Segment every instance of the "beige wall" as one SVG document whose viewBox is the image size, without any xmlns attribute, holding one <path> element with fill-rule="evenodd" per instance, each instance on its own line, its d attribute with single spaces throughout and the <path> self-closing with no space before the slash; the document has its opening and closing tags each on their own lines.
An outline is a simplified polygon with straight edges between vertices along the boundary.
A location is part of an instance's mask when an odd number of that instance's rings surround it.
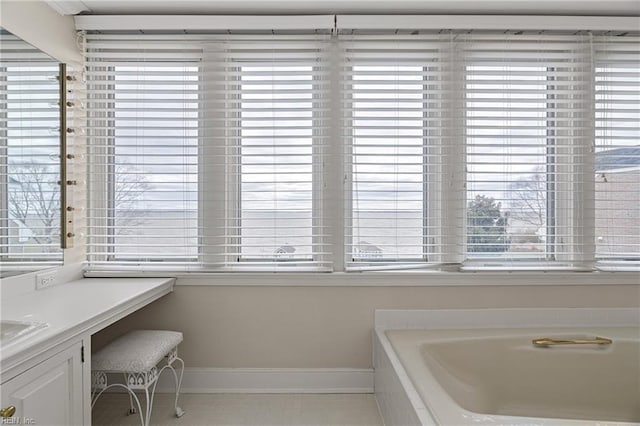
<svg viewBox="0 0 640 426">
<path fill-rule="evenodd" d="M 640 307 L 640 285 L 575 285 L 404 287 L 342 287 L 214 286 L 192 286 L 178 285 L 173 293 L 104 330 L 93 338 L 94 351 L 112 339 L 133 328 L 155 328 L 180 330 L 184 332 L 185 341 L 180 348 L 188 367 L 249 368 L 372 368 L 372 352 L 371 339 L 374 311 L 378 308 L 411 309 L 541 307 Z"/>
<path fill-rule="evenodd" d="M 0 26 L 46 53 L 59 61 L 71 64 L 80 64 L 82 60 L 80 50 L 76 43 L 75 25 L 71 16 L 62 16 L 52 9 L 42 1 L 28 0 L 1 0 L 0 5 Z"/>
</svg>

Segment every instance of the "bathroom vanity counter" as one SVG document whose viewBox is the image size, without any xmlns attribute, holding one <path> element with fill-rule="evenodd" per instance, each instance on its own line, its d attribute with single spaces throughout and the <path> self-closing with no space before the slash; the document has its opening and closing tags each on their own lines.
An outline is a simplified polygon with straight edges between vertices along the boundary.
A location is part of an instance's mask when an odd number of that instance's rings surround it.
<svg viewBox="0 0 640 426">
<path fill-rule="evenodd" d="M 84 336 L 89 336 L 142 307 L 173 291 L 175 278 L 90 278 L 78 280 L 36 291 L 11 295 L 3 294 L 0 313 L 2 321 L 17 321 L 31 323 L 45 323 L 47 326 L 2 344 L 0 348 L 1 383 L 19 373 L 26 361 L 30 364 L 37 363 L 39 358 L 43 359 L 55 348 L 66 342 L 74 341 Z"/>
</svg>

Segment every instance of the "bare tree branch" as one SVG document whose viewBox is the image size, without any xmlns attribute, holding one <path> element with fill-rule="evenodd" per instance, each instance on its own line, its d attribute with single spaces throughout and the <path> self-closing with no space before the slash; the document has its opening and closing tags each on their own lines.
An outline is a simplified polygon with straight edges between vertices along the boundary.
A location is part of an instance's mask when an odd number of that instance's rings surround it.
<svg viewBox="0 0 640 426">
<path fill-rule="evenodd" d="M 60 193 L 58 184 L 51 179 L 55 175 L 54 166 L 33 161 L 19 164 L 10 163 L 8 173 L 9 177 L 8 200 L 9 218 L 27 228 L 32 230 L 31 237 L 35 243 L 43 246 L 43 250 L 50 250 L 52 246 L 60 237 L 59 221 L 60 203 Z M 115 175 L 114 205 L 115 209 L 114 214 L 118 220 L 116 234 L 121 235 L 131 233 L 131 229 L 144 223 L 142 218 L 143 212 L 136 208 L 136 203 L 149 188 L 145 175 L 133 172 L 131 168 L 125 165 L 117 167 Z"/>
<path fill-rule="evenodd" d="M 513 219 L 533 226 L 537 229 L 544 227 L 546 223 L 547 205 L 547 187 L 545 174 L 542 169 L 538 169 L 533 173 L 525 178 L 511 183 L 511 189 L 510 214 Z"/>
<path fill-rule="evenodd" d="M 139 201 L 142 195 L 149 190 L 149 185 L 144 175 L 136 172 L 128 165 L 121 165 L 116 167 L 115 172 L 114 204 L 115 210 L 113 215 L 117 217 L 116 235 L 127 235 L 132 233 L 133 228 L 137 227 L 145 223 L 142 217 L 146 213 L 136 208 L 136 202 Z"/>
<path fill-rule="evenodd" d="M 38 245 L 43 245 L 43 249 L 49 251 L 53 243 L 59 239 L 59 191 L 57 182 L 46 180 L 55 174 L 51 165 L 37 163 L 33 161 L 18 164 L 12 163 L 8 164 L 9 186 L 8 190 L 9 212 L 9 219 L 21 223 L 25 228 L 33 230 L 31 237 Z"/>
</svg>

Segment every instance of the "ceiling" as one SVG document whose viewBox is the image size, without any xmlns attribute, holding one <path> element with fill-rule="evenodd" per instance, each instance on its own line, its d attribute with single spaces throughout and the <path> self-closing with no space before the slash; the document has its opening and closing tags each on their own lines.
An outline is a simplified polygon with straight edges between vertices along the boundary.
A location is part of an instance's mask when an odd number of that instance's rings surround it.
<svg viewBox="0 0 640 426">
<path fill-rule="evenodd" d="M 88 14 L 97 15 L 121 15 L 234 14 L 389 14 L 480 14 L 497 15 L 520 14 L 543 15 L 596 15 L 619 16 L 640 16 L 640 0 L 453 0 L 264 0 L 106 0 L 44 0 L 54 9 L 64 15 Z"/>
</svg>

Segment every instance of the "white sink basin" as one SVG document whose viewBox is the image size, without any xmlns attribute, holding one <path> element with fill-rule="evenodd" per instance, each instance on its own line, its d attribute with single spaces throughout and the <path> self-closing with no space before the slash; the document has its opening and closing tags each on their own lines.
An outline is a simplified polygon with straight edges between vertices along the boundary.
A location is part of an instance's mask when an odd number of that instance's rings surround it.
<svg viewBox="0 0 640 426">
<path fill-rule="evenodd" d="M 20 338 L 24 337 L 49 326 L 45 323 L 22 321 L 0 320 L 0 343 L 4 346 Z"/>
</svg>

